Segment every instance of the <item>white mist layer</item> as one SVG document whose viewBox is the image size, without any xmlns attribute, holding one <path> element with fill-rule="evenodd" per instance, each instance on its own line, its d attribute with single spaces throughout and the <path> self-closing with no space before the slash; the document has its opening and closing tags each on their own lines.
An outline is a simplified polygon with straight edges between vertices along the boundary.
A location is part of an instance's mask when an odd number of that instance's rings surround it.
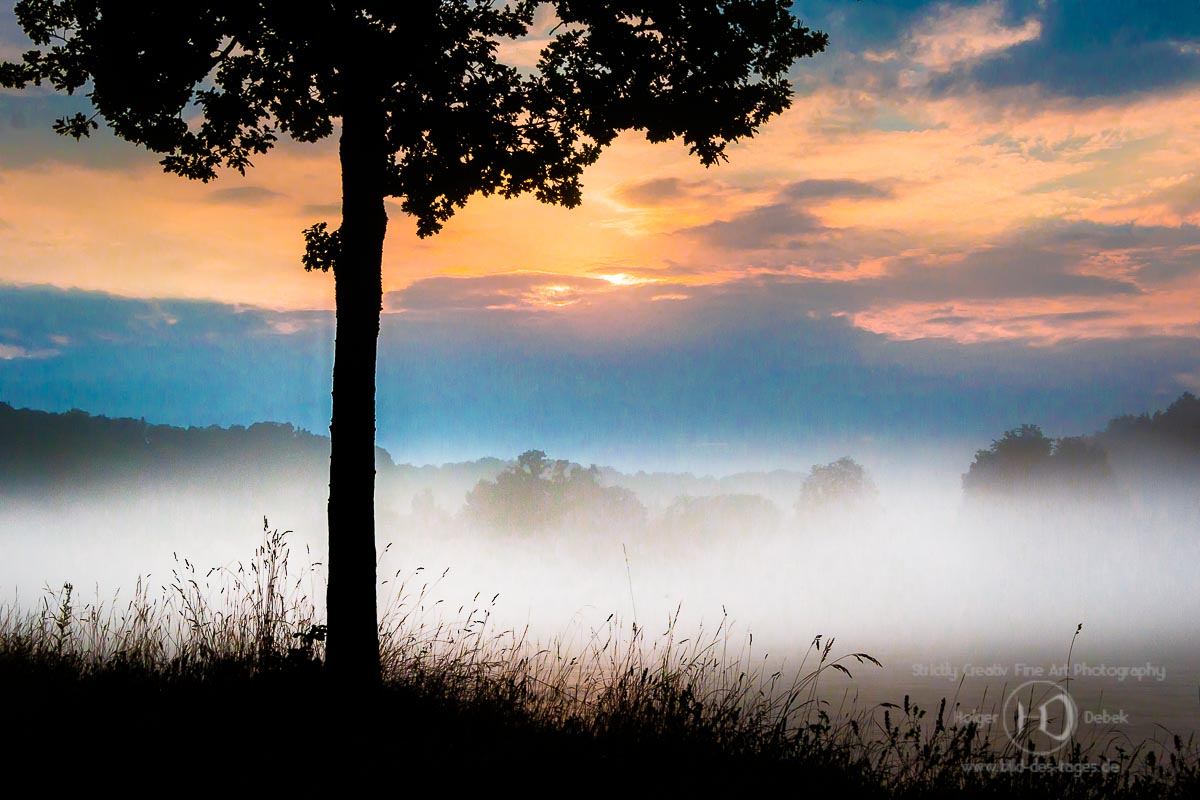
<svg viewBox="0 0 1200 800">
<path fill-rule="evenodd" d="M 636 621 L 650 639 L 664 632 L 678 611 L 674 637 L 711 636 L 723 622 L 731 652 L 744 653 L 753 632 L 753 655 L 797 669 L 815 635 L 837 639 L 832 655 L 864 650 L 884 662 L 884 670 L 847 661 L 856 680 L 832 673 L 825 684 L 835 694 L 855 689 L 872 702 L 912 692 L 929 703 L 958 691 L 966 706 L 994 703 L 998 692 L 1065 660 L 1077 624 L 1084 623 L 1071 662 L 1109 669 L 1149 664 L 1167 669 L 1165 681 L 1080 675 L 1080 704 L 1127 696 L 1143 718 L 1197 729 L 1200 595 L 1195 589 L 1200 554 L 1200 506 L 1195 495 L 1173 496 L 1151 505 L 1043 501 L 1018 509 L 968 508 L 953 481 L 929 482 L 900 474 L 875 477 L 881 491 L 875 510 L 803 518 L 778 499 L 782 517 L 777 529 L 761 529 L 743 519 L 706 519 L 704 531 L 666 531 L 651 524 L 645 529 L 586 534 L 569 531 L 509 535 L 468 531 L 409 515 L 412 498 L 380 498 L 380 550 L 380 608 L 411 608 L 426 583 L 423 618 L 430 623 L 464 621 L 473 608 L 487 608 L 494 631 L 527 629 L 530 642 L 584 642 L 613 615 L 620 625 Z M 324 498 L 294 486 L 257 496 L 216 496 L 201 486 L 158 492 L 120 492 L 84 497 L 7 501 L 0 511 L 0 599 L 33 609 L 49 588 L 71 581 L 81 602 L 129 595 L 140 575 L 150 587 L 170 586 L 172 571 L 187 557 L 200 573 L 248 561 L 262 539 L 264 515 L 272 528 L 291 529 L 291 575 L 321 607 L 324 573 L 302 568 L 325 557 Z"/>
</svg>

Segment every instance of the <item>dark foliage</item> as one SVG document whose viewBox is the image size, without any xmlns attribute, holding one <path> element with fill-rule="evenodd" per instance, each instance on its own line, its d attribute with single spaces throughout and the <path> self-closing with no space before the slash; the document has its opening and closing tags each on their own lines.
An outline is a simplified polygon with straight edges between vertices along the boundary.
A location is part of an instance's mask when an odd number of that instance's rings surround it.
<svg viewBox="0 0 1200 800">
<path fill-rule="evenodd" d="M 1115 466 L 1128 474 L 1153 474 L 1155 480 L 1167 479 L 1168 483 L 1178 481 L 1194 481 L 1200 474 L 1200 399 L 1188 391 L 1176 399 L 1166 410 L 1136 415 L 1125 415 L 1112 419 L 1105 429 L 1095 436 L 1096 441 L 1108 451 Z"/>
<path fill-rule="evenodd" d="M 1065 490 L 1074 493 L 1111 494 L 1116 483 L 1126 486 L 1176 488 L 1179 482 L 1192 486 L 1200 471 L 1200 400 L 1188 391 L 1175 400 L 1165 411 L 1113 417 L 1104 430 L 1090 436 L 1049 439 L 1037 425 L 1025 424 L 1006 432 L 986 450 L 979 450 L 963 480 L 963 488 L 970 494 L 1007 494 Z"/>
<path fill-rule="evenodd" d="M 1100 436 L 1111 441 L 1126 439 L 1142 439 L 1165 448 L 1194 453 L 1200 452 L 1200 399 L 1190 392 L 1185 392 L 1164 411 L 1157 411 L 1152 414 L 1124 415 L 1112 419 Z"/>
<path fill-rule="evenodd" d="M 1096 443 L 1081 436 L 1054 440 L 1047 438 L 1038 425 L 1025 424 L 1007 431 L 986 450 L 979 450 L 963 480 L 963 488 L 969 493 L 988 493 L 1011 494 L 1045 490 L 1082 489 L 1104 485 L 1112 477 L 1105 451 Z"/>
</svg>

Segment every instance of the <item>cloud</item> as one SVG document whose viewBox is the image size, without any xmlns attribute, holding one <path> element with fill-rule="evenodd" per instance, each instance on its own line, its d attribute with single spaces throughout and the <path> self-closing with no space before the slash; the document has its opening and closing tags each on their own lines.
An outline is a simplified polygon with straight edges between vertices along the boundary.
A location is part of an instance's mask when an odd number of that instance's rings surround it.
<svg viewBox="0 0 1200 800">
<path fill-rule="evenodd" d="M 1078 135 L 1069 135 L 1054 141 L 1044 136 L 1025 136 L 1015 137 L 1006 132 L 999 132 L 981 139 L 980 144 L 996 148 L 998 153 L 1016 155 L 1024 159 L 1031 159 L 1044 162 L 1053 162 L 1079 154 L 1085 154 L 1090 159 L 1098 157 L 1096 153 L 1089 153 L 1086 148 L 1096 137 L 1090 134 Z"/>
<path fill-rule="evenodd" d="M 805 236 L 821 231 L 824 227 L 817 217 L 802 209 L 788 203 L 775 203 L 754 208 L 728 221 L 720 220 L 687 229 L 683 233 L 699 237 L 710 245 L 729 249 L 746 250 L 797 247 L 803 243 Z"/>
<path fill-rule="evenodd" d="M 1041 21 L 1034 17 L 1029 17 L 1015 25 L 1006 24 L 1004 3 L 1000 0 L 969 6 L 940 5 L 909 35 L 912 59 L 931 69 L 940 70 L 993 55 L 1019 44 L 1038 40 L 1042 31 Z"/>
<path fill-rule="evenodd" d="M 829 231 L 823 222 L 809 209 L 822 203 L 837 200 L 862 200 L 887 198 L 893 196 L 890 187 L 849 179 L 806 179 L 789 183 L 776 193 L 775 202 L 750 208 L 727 220 L 719 220 L 682 230 L 682 235 L 695 237 L 712 246 L 734 250 L 789 249 L 811 244 L 814 235 Z"/>
<path fill-rule="evenodd" d="M 1193 392 L 1200 393 L 1200 368 L 1195 371 L 1179 373 L 1175 375 L 1175 379 L 1184 387 Z"/>
<path fill-rule="evenodd" d="M 797 201 L 886 198 L 894 196 L 891 188 L 881 185 L 857 180 L 843 179 L 805 179 L 788 184 L 780 193 L 782 197 Z"/>
<path fill-rule="evenodd" d="M 1091 311 L 1085 311 L 1038 314 L 1016 315 L 1013 319 L 1019 321 L 1057 322 L 1067 322 L 1112 319 L 1119 316 L 1119 312 L 1108 310 L 1095 310 Z"/>
<path fill-rule="evenodd" d="M 10 2 L 0 5 L 0 61 L 14 61 L 19 60 L 22 54 L 35 47 L 20 26 L 15 15 L 14 3 Z"/>
<path fill-rule="evenodd" d="M 961 323 L 970 322 L 974 320 L 972 316 L 958 315 L 941 315 L 939 316 L 931 317 L 925 320 L 927 324 L 940 325 L 955 325 Z"/>
<path fill-rule="evenodd" d="M 817 282 L 777 275 L 669 289 L 668 294 L 686 294 L 685 301 L 654 301 L 665 292 L 657 285 L 634 285 L 594 294 L 567 313 L 545 314 L 516 307 L 386 315 L 380 347 L 380 396 L 403 397 L 403 403 L 379 411 L 380 438 L 405 444 L 391 447 L 404 460 L 404 450 L 463 443 L 456 453 L 519 452 L 532 431 L 545 446 L 595 459 L 618 451 L 624 458 L 697 458 L 703 441 L 732 441 L 737 452 L 756 449 L 778 452 L 818 441 L 869 434 L 888 440 L 902 434 L 937 439 L 950 432 L 976 431 L 982 443 L 1012 424 L 1013 409 L 1051 429 L 1097 427 L 1120 410 L 1158 407 L 1182 391 L 1175 375 L 1196 368 L 1196 337 L 1117 339 L 1032 346 L 1023 340 L 960 344 L 949 338 L 901 341 L 857 328 L 847 316 L 829 314 Z M 393 386 L 404 386 L 401 395 L 389 395 Z"/>
<path fill-rule="evenodd" d="M 798 64 L 796 102 L 717 170 L 702 170 L 680 145 L 649 145 L 637 134 L 619 138 L 590 172 L 583 205 L 569 211 L 525 199 L 475 198 L 435 240 L 418 240 L 393 203 L 383 277 L 390 305 L 412 316 L 605 316 L 611 325 L 645 314 L 644 331 L 673 313 L 744 293 L 749 314 L 766 290 L 815 315 L 842 313 L 855 324 L 896 337 L 932 336 L 1052 340 L 1067 335 L 1100 337 L 1177 329 L 1196 315 L 1186 305 L 1199 299 L 1195 226 L 1200 220 L 1193 167 L 1200 131 L 1192 122 L 1200 93 L 1166 83 L 1136 94 L 1067 100 L 1037 86 L 1065 78 L 1047 68 L 1029 84 L 990 87 L 975 75 L 988 64 L 1020 60 L 1064 34 L 1062 19 L 1078 12 L 1060 3 L 813 2 L 804 7 L 806 21 L 834 36 L 830 52 Z M 323 218 L 337 224 L 340 205 L 305 202 L 339 196 L 334 137 L 315 147 L 285 142 L 256 164 L 250 180 L 231 177 L 224 192 L 161 174 L 153 155 L 113 139 L 117 160 L 98 142 L 77 143 L 45 134 L 54 115 L 73 112 L 79 99 L 32 94 L 0 97 L 0 152 L 7 195 L 22 199 L 0 211 L 8 222 L 0 268 L 8 281 L 37 280 L 129 294 L 219 298 L 290 308 L 330 307 L 332 277 L 300 271 L 301 228 Z M 1162 12 L 1138 6 L 1131 42 L 1176 42 L 1188 50 L 1188 15 L 1175 27 L 1159 24 Z M 1079 42 L 1062 52 L 1074 69 L 1105 73 L 1078 35 Z M 599 277 L 621 273 L 657 279 L 645 292 L 610 285 Z M 963 80 L 956 91 L 930 94 L 924 84 L 931 73 L 936 81 Z M 1095 3 L 1096 26 L 1111 28 L 1111 12 Z M 507 275 L 481 284 L 442 275 Z M 265 326 L 273 336 L 293 328 L 287 318 Z M 49 339 L 15 346 L 57 348 Z M 88 168 L 52 163 L 72 159 Z"/>
<path fill-rule="evenodd" d="M 969 301 L 1000 303 L 1008 308 L 1007 317 L 1018 318 L 1020 303 L 1067 299 L 1083 302 L 1139 298 L 1139 309 L 1127 313 L 1145 318 L 1151 308 L 1174 302 L 1164 289 L 1200 294 L 1194 280 L 1200 273 L 1200 228 L 1103 224 L 1087 222 L 1035 222 L 972 247 L 924 249 L 901 253 L 871 231 L 825 229 L 815 217 L 788 204 L 761 206 L 730 220 L 684 231 L 712 245 L 741 250 L 746 256 L 762 256 L 766 248 L 783 248 L 762 257 L 759 280 L 772 282 L 775 291 L 793 295 L 807 307 L 824 313 L 850 313 L 909 305 Z M 841 271 L 829 267 L 837 257 L 849 261 Z M 1080 309 L 1086 315 L 1074 319 L 1100 319 L 1093 309 Z M 952 322 L 942 314 L 933 314 L 940 323 Z"/>
<path fill-rule="evenodd" d="M 732 316 L 846 315 L 867 329 L 893 334 L 887 320 L 907 320 L 914 330 L 944 336 L 962 328 L 964 339 L 1027 338 L 1045 342 L 1073 335 L 1077 325 L 1091 322 L 1087 336 L 1127 335 L 1131 326 L 1144 325 L 1150 295 L 1140 277 L 1156 265 L 1176 262 L 1194 268 L 1200 260 L 1200 235 L 1169 229 L 1134 230 L 1124 227 L 1077 224 L 1042 226 L 970 251 L 889 256 L 875 272 L 834 275 L 795 269 L 764 270 L 745 277 L 716 280 L 709 276 L 649 272 L 617 281 L 548 273 L 517 273 L 490 276 L 423 279 L 387 296 L 388 310 L 467 317 L 502 314 L 522 316 L 559 309 L 581 329 L 619 328 L 625 336 L 656 335 L 677 313 L 698 319 L 706 308 L 723 307 Z M 1117 248 L 1134 243 L 1145 252 L 1121 250 L 1122 258 L 1110 260 L 1106 248 Z M 1178 330 L 1178 311 L 1161 319 L 1163 330 Z M 664 299 L 676 301 L 679 311 L 666 310 Z M 971 315 L 955 310 L 956 306 L 977 308 Z M 1156 332 L 1153 324 L 1140 330 L 1145 334 Z"/>
<path fill-rule="evenodd" d="M 560 22 L 553 7 L 548 4 L 539 4 L 527 35 L 515 40 L 501 39 L 496 49 L 496 55 L 499 61 L 514 67 L 524 72 L 531 72 L 535 70 L 542 49 L 551 42 L 551 30 L 559 26 Z"/>
<path fill-rule="evenodd" d="M 57 355 L 59 351 L 50 349 L 38 350 L 28 350 L 23 347 L 15 345 L 0 343 L 0 360 L 5 361 L 9 361 L 17 359 L 26 359 L 47 358 Z"/>
<path fill-rule="evenodd" d="M 339 201 L 338 203 L 306 204 L 301 206 L 301 213 L 308 216 L 331 218 L 340 218 L 342 211 L 342 205 Z"/>
<path fill-rule="evenodd" d="M 1200 224 L 1200 176 L 1192 175 L 1183 176 L 1166 187 L 1148 192 L 1125 206 L 1128 210 L 1161 208 L 1174 219 L 1188 220 L 1195 224 Z"/>
<path fill-rule="evenodd" d="M 907 300 L 934 302 L 956 299 L 1007 299 L 1041 297 L 1078 297 L 1135 294 L 1142 290 L 1130 280 L 1079 273 L 1079 255 L 1019 242 L 1012 242 L 999 246 L 970 252 L 950 264 L 938 265 L 916 258 L 901 258 L 893 262 L 884 276 L 856 282 L 864 293 L 892 301 Z"/>
<path fill-rule="evenodd" d="M 1032 17 L 1040 27 L 1040 36 L 1021 41 L 980 59 L 940 65 L 947 68 L 930 85 L 938 92 L 957 91 L 973 86 L 985 89 L 1036 86 L 1051 94 L 1074 98 L 1109 97 L 1143 91 L 1153 91 L 1200 82 L 1200 6 L 1190 0 L 1164 0 L 1152 3 L 1130 0 L 1083 3 L 1070 0 L 1051 0 L 1047 2 L 1012 2 L 1007 9 L 1009 19 Z"/>
<path fill-rule="evenodd" d="M 0 331 L 27 353 L 55 349 L 67 353 L 82 353 L 92 347 L 133 346 L 170 342 L 182 345 L 212 345 L 215 331 L 220 331 L 219 340 L 231 344 L 279 335 L 282 330 L 293 332 L 308 331 L 324 316 L 323 312 L 283 312 L 211 302 L 176 299 L 139 299 L 118 297 L 107 293 L 45 286 L 0 284 Z"/>
<path fill-rule="evenodd" d="M 529 308 L 384 314 L 378 376 L 380 442 L 401 461 L 513 454 L 536 444 L 589 461 L 623 449 L 629 459 L 696 455 L 698 443 L 725 441 L 782 455 L 804 443 L 872 436 L 912 436 L 928 442 L 967 435 L 984 440 L 1011 425 L 1015 410 L 1052 430 L 1099 427 L 1110 414 L 1160 407 L 1178 395 L 1200 368 L 1196 336 L 1077 341 L 1034 347 L 1024 340 L 960 344 L 948 339 L 901 341 L 856 328 L 848 317 L 821 313 L 805 297 L 812 283 L 749 279 L 728 284 L 688 287 L 688 301 L 654 302 L 656 285 L 621 286 L 593 295 L 580 314 L 543 314 Z M 135 300 L 88 292 L 5 286 L 0 288 L 0 336 L 27 351 L 54 335 L 70 339 L 53 358 L 0 359 L 4 402 L 55 410 L 72 409 L 188 425 L 289 421 L 315 431 L 327 427 L 334 318 L 327 312 L 278 313 L 256 308 L 167 299 Z M 500 288 L 523 287 L 522 276 L 511 276 Z M 480 290 L 484 295 L 497 288 L 480 278 Z M 439 290 L 470 296 L 462 285 Z"/>
<path fill-rule="evenodd" d="M 321 397 L 328 394 L 332 354 L 333 316 L 325 312 L 276 312 L 266 309 L 178 299 L 130 299 L 99 292 L 0 284 L 0 401 L 62 411 L 76 406 L 100 414 L 131 416 L 182 425 L 245 424 L 260 420 L 288 420 L 317 431 L 328 424 Z"/>
<path fill-rule="evenodd" d="M 634 205 L 649 206 L 659 205 L 683 197 L 691 186 L 678 178 L 666 177 L 628 184 L 620 188 L 617 193 L 619 198 Z"/>
<path fill-rule="evenodd" d="M 253 206 L 261 206 L 275 201 L 284 196 L 279 192 L 259 186 L 244 186 L 213 190 L 208 195 L 208 201 L 214 203 Z"/>
<path fill-rule="evenodd" d="M 90 114 L 95 112 L 86 97 L 78 94 L 71 96 L 52 93 L 46 89 L 31 88 L 20 92 L 0 91 L 0 167 L 6 170 L 39 168 L 51 163 L 84 165 L 90 169 L 112 172 L 143 168 L 158 169 L 159 156 L 118 138 L 103 124 L 87 138 L 79 141 L 53 133 L 52 127 L 55 119 L 71 116 L 78 112 Z"/>
<path fill-rule="evenodd" d="M 585 301 L 589 294 L 613 290 L 619 284 L 603 279 L 534 272 L 520 272 L 497 275 L 472 277 L 437 277 L 417 281 L 402 290 L 387 293 L 384 306 L 390 311 L 461 311 L 516 310 L 543 311 L 573 306 Z"/>
<path fill-rule="evenodd" d="M 541 50 L 549 43 L 549 39 L 537 38 L 527 38 L 519 40 L 502 40 L 496 49 L 497 58 L 502 63 L 515 67 L 524 71 L 534 71 L 540 58 Z"/>
</svg>

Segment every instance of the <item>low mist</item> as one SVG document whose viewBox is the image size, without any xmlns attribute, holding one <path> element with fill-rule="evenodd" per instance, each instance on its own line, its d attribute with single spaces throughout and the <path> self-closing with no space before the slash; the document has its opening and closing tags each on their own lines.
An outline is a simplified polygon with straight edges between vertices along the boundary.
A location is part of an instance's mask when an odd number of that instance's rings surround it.
<svg viewBox="0 0 1200 800">
<path fill-rule="evenodd" d="M 530 450 L 514 462 L 488 461 L 380 475 L 377 505 L 381 614 L 403 608 L 434 625 L 485 611 L 493 631 L 526 631 L 530 642 L 580 646 L 608 626 L 639 626 L 648 641 L 672 628 L 675 638 L 716 636 L 732 658 L 759 659 L 788 671 L 813 668 L 812 639 L 836 637 L 832 656 L 866 651 L 884 666 L 845 662 L 853 674 L 823 677 L 822 697 L 861 706 L 910 695 L 929 706 L 956 696 L 964 709 L 997 710 L 1005 692 L 1057 664 L 1085 665 L 1071 689 L 1082 707 L 1124 708 L 1132 716 L 1126 733 L 1154 734 L 1156 722 L 1178 732 L 1197 729 L 1200 644 L 1195 634 L 1200 602 L 1194 583 L 1200 547 L 1200 498 L 1194 485 L 1170 480 L 1063 487 L 1048 482 L 1036 491 L 965 493 L 961 476 L 894 457 L 883 470 L 845 458 L 803 472 L 759 472 L 718 478 L 589 469 Z M 200 576 L 248 561 L 267 527 L 288 530 L 290 580 L 320 608 L 324 600 L 325 489 L 319 470 L 270 475 L 249 468 L 213 474 L 117 480 L 106 485 L 40 487 L 8 493 L 0 511 L 0 588 L 6 601 L 33 609 L 49 591 L 71 581 L 80 602 L 120 603 L 140 581 L 164 592 L 187 560 Z"/>
</svg>

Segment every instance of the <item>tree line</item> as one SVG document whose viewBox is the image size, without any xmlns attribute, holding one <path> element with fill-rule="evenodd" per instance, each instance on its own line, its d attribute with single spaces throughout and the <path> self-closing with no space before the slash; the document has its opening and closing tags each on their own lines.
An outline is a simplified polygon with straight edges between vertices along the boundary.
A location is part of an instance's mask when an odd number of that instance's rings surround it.
<svg viewBox="0 0 1200 800">
<path fill-rule="evenodd" d="M 328 463 L 329 440 L 286 423 L 260 422 L 247 426 L 180 427 L 151 424 L 142 419 L 97 417 L 77 409 L 60 414 L 16 408 L 0 401 L 0 486 L 8 490 L 91 487 L 186 477 L 214 479 L 239 473 L 265 477 L 307 473 Z M 391 459 L 381 451 L 380 461 Z"/>
<path fill-rule="evenodd" d="M 1172 478 L 1194 481 L 1200 470 L 1200 399 L 1186 391 L 1164 410 L 1136 415 L 1127 414 L 1112 418 L 1103 430 L 1087 436 L 1049 438 L 1037 424 L 1026 423 L 1005 432 L 986 449 L 979 450 L 962 479 L 963 488 L 969 497 L 1028 494 L 1032 492 L 1061 491 L 1093 493 L 1108 493 L 1119 483 L 1153 483 Z"/>
<path fill-rule="evenodd" d="M 456 516 L 445 510 L 463 504 L 459 520 L 479 528 L 531 532 L 561 527 L 583 528 L 640 527 L 651 518 L 646 502 L 657 502 L 657 520 L 667 528 L 705 528 L 706 520 L 734 518 L 768 528 L 782 517 L 781 503 L 801 517 L 870 507 L 878 493 L 867 469 L 848 455 L 802 472 L 743 473 L 719 479 L 672 473 L 631 474 L 549 458 L 543 450 L 528 450 L 510 461 L 495 458 L 438 466 L 397 465 L 385 449 L 375 449 L 381 497 L 413 499 L 413 514 L 431 522 Z M 115 419 L 75 410 L 60 414 L 15 408 L 0 401 L 0 493 L 154 485 L 155 480 L 202 479 L 217 487 L 225 482 L 290 481 L 322 490 L 330 453 L 328 438 L 284 423 L 180 428 L 127 418 Z M 1200 474 L 1200 400 L 1186 392 L 1162 411 L 1113 417 L 1104 429 L 1088 436 L 1048 437 L 1037 424 L 1025 423 L 1004 432 L 985 449 L 978 450 L 961 481 L 967 497 L 1017 495 L 1034 491 L 1110 492 L 1118 483 L 1140 480 L 1157 485 L 1168 479 L 1193 480 Z"/>
</svg>

